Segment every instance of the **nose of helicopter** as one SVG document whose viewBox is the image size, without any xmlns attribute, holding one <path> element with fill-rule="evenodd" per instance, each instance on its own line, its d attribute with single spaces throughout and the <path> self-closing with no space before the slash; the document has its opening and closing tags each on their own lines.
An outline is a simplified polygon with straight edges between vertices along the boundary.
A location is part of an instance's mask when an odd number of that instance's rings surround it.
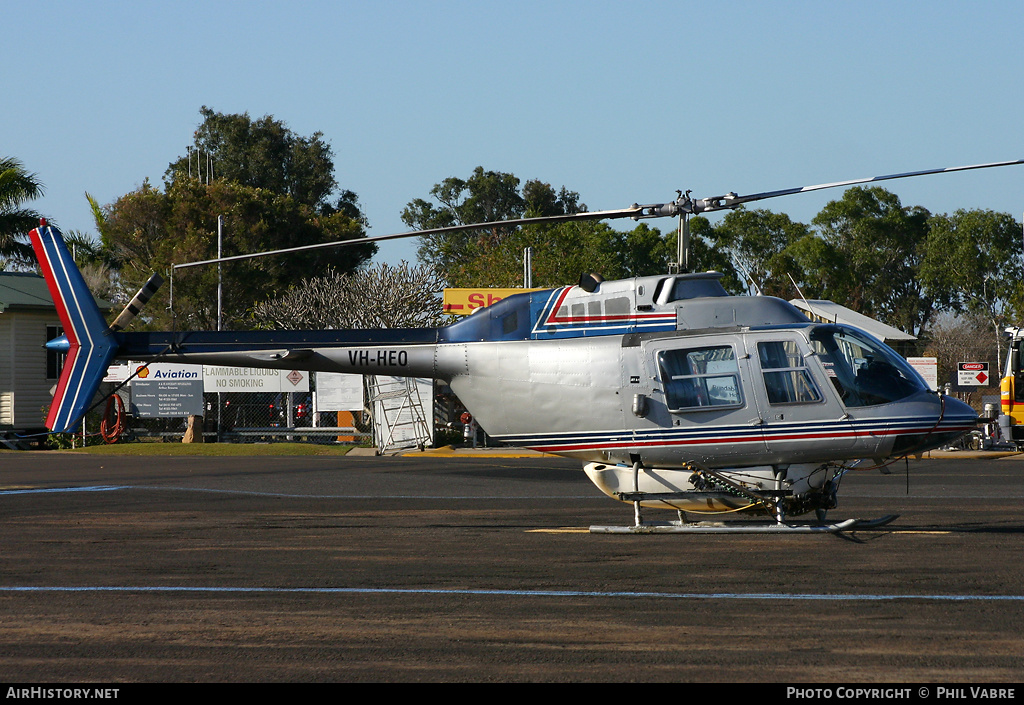
<svg viewBox="0 0 1024 705">
<path fill-rule="evenodd" d="M 939 394 L 934 397 L 936 409 L 936 418 L 933 428 L 926 436 L 921 450 L 929 450 L 951 443 L 961 436 L 977 428 L 978 414 L 972 407 L 960 400 L 953 397 Z"/>
</svg>

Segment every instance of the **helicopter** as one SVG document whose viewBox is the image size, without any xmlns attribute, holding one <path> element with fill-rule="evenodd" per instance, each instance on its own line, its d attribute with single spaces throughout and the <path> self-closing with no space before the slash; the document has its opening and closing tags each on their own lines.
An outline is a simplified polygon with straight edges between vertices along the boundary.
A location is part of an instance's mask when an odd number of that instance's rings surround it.
<svg viewBox="0 0 1024 705">
<path fill-rule="evenodd" d="M 513 295 L 445 327 L 384 330 L 205 331 L 129 332 L 124 330 L 162 281 L 156 274 L 108 327 L 56 228 L 43 222 L 29 234 L 66 334 L 46 345 L 67 355 L 46 423 L 54 433 L 71 429 L 88 409 L 110 362 L 120 359 L 431 378 L 445 381 L 493 440 L 579 460 L 591 481 L 607 496 L 634 506 L 632 526 L 590 528 L 593 532 L 778 531 L 839 531 L 886 524 L 896 517 L 826 523 L 827 512 L 836 507 L 840 480 L 858 463 L 870 458 L 875 464 L 942 446 L 977 427 L 977 414 L 966 403 L 935 393 L 904 359 L 881 341 L 853 326 L 813 322 L 789 302 L 769 296 L 729 296 L 716 272 L 688 273 L 688 217 L 784 195 L 891 179 L 1024 163 L 1019 160 L 897 174 L 739 196 L 734 193 L 698 200 L 680 191 L 674 201 L 612 210 L 474 224 L 364 238 L 360 242 L 532 223 L 679 216 L 680 272 L 615 281 L 584 273 L 577 285 Z M 691 515 L 722 517 L 745 511 L 763 511 L 769 521 L 744 527 L 690 522 Z M 644 520 L 643 509 L 671 509 L 678 519 L 665 522 Z M 813 511 L 815 523 L 791 521 Z M 206 262 L 228 261 L 257 255 L 241 255 Z"/>
</svg>

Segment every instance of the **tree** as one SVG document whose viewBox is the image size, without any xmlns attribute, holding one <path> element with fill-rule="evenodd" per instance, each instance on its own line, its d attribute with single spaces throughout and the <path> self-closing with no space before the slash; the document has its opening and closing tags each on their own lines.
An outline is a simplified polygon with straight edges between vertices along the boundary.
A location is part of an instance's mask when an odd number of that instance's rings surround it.
<svg viewBox="0 0 1024 705">
<path fill-rule="evenodd" d="M 949 310 L 983 316 L 988 322 L 995 336 L 997 352 L 1001 354 L 1001 330 L 1014 312 L 1014 303 L 1020 300 L 1021 286 L 1022 258 L 1019 241 L 1021 226 L 1011 215 L 987 210 L 961 210 L 951 215 L 942 214 L 930 218 L 926 250 L 921 269 L 922 280 L 938 299 L 939 303 Z"/>
<path fill-rule="evenodd" d="M 77 229 L 62 233 L 65 244 L 71 252 L 74 260 L 82 275 L 89 290 L 94 296 L 114 302 L 127 299 L 119 285 L 119 280 L 110 253 L 92 236 Z"/>
<path fill-rule="evenodd" d="M 295 134 L 283 123 L 269 115 L 253 121 L 248 114 L 222 114 L 204 106 L 199 110 L 204 119 L 194 135 L 194 141 L 187 153 L 170 164 L 165 176 L 169 183 L 191 176 L 205 182 L 221 179 L 244 186 L 265 189 L 275 194 L 288 196 L 320 213 L 328 213 L 343 210 L 354 202 L 354 194 L 344 190 L 337 202 L 331 204 L 327 201 L 336 187 L 332 151 L 319 131 L 306 138 Z"/>
<path fill-rule="evenodd" d="M 153 270 L 161 271 L 172 265 L 216 258 L 218 216 L 224 216 L 223 256 L 228 257 L 365 237 L 366 222 L 353 191 L 336 189 L 332 151 L 319 132 L 309 137 L 296 136 L 284 123 L 267 116 L 254 121 L 246 114 L 221 114 L 204 106 L 200 111 L 203 119 L 186 154 L 170 164 L 166 172 L 164 191 L 145 182 L 142 187 L 101 209 L 91 200 L 104 247 L 115 255 L 125 289 L 133 290 L 142 284 Z M 223 311 L 228 327 L 249 325 L 247 310 L 257 301 L 284 291 L 301 279 L 334 269 L 344 273 L 357 269 L 373 256 L 377 245 L 369 244 L 296 252 L 223 264 Z M 150 305 L 151 324 L 198 328 L 215 327 L 217 266 L 209 265 L 197 268 L 177 269 L 174 274 L 174 322 L 154 303 Z"/>
<path fill-rule="evenodd" d="M 253 319 L 260 328 L 271 329 L 313 328 L 318 329 L 366 329 L 408 327 L 436 327 L 444 321 L 438 294 L 442 287 L 441 278 L 427 265 L 413 267 L 403 262 L 397 267 L 384 263 L 348 274 L 332 271 L 323 275 L 304 279 L 282 295 L 256 305 L 253 309 Z M 373 306 L 364 305 L 372 300 Z"/>
<path fill-rule="evenodd" d="M 34 261 L 30 245 L 18 239 L 23 238 L 28 232 L 39 225 L 40 216 L 36 211 L 22 207 L 25 202 L 40 197 L 43 193 L 43 186 L 34 173 L 27 172 L 21 162 L 14 158 L 0 156 L 0 257 L 10 257 L 22 263 Z"/>
<path fill-rule="evenodd" d="M 938 315 L 935 324 L 929 329 L 928 340 L 924 349 L 924 355 L 936 357 L 938 363 L 937 378 L 940 387 L 950 380 L 955 373 L 957 363 L 962 362 L 989 361 L 993 364 L 993 369 L 998 370 L 1001 363 L 1001 357 L 996 339 L 992 337 L 990 323 L 984 314 L 972 313 L 963 314 L 951 312 L 946 312 Z M 987 392 L 987 388 L 979 388 L 979 391 Z"/>
<path fill-rule="evenodd" d="M 447 178 L 431 188 L 431 195 L 439 205 L 423 199 L 413 199 L 402 212 L 402 221 L 414 229 L 421 230 L 521 218 L 527 210 L 527 201 L 519 191 L 520 180 L 512 174 L 489 171 L 477 166 L 472 176 L 465 180 L 454 177 Z M 513 232 L 513 228 L 493 227 L 486 230 L 463 231 L 458 233 L 421 236 L 418 251 L 418 258 L 451 278 L 453 285 L 464 285 L 456 271 L 462 263 L 468 260 L 490 256 L 501 247 L 503 239 Z M 540 193 L 541 189 L 531 187 L 538 207 L 544 209 L 549 195 Z"/>
<path fill-rule="evenodd" d="M 528 225 L 507 238 L 508 251 L 504 260 L 489 265 L 484 262 L 467 264 L 466 269 L 477 272 L 476 282 L 496 286 L 522 286 L 522 257 L 525 247 L 531 247 L 532 282 L 535 287 L 557 287 L 576 283 L 582 273 L 595 272 L 611 280 L 625 276 L 621 265 L 620 234 L 603 222 L 595 221 L 575 221 L 549 225 Z M 492 273 L 501 271 L 512 273 L 505 284 L 490 284 Z"/>
<path fill-rule="evenodd" d="M 263 190 L 218 179 L 208 186 L 194 179 L 178 179 L 164 192 L 145 182 L 141 188 L 122 197 L 105 209 L 104 244 L 115 254 L 121 264 L 122 286 L 134 292 L 153 271 L 164 271 L 171 265 L 216 258 L 218 214 L 224 216 L 223 255 L 230 256 L 364 237 L 363 225 L 340 211 L 324 215 L 286 195 L 275 195 Z M 376 248 L 369 244 L 321 249 L 223 263 L 223 311 L 227 327 L 248 326 L 248 309 L 257 301 L 284 291 L 307 276 L 332 269 L 349 273 L 371 257 Z M 154 300 L 147 311 L 153 325 L 195 329 L 214 328 L 217 320 L 216 300 L 217 266 L 206 266 L 176 270 L 174 277 L 174 320 Z M 169 287 L 164 287 L 163 297 L 170 295 Z"/>
<path fill-rule="evenodd" d="M 709 230 L 702 226 L 701 234 L 715 249 L 723 254 L 747 283 L 749 292 L 789 299 L 796 295 L 790 276 L 800 280 L 800 270 L 789 247 L 811 234 L 808 225 L 793 221 L 785 214 L 778 214 L 764 209 L 746 210 L 742 206 L 727 213 L 721 222 Z"/>
<path fill-rule="evenodd" d="M 626 232 L 617 232 L 613 238 L 613 243 L 617 256 L 621 277 L 633 277 L 667 273 L 670 260 L 674 260 L 674 236 L 669 241 L 662 235 L 659 229 L 651 227 L 645 223 L 640 223 L 633 230 Z"/>
<path fill-rule="evenodd" d="M 790 253 L 804 274 L 803 289 L 809 296 L 829 299 L 911 333 L 918 333 L 925 328 L 934 313 L 936 301 L 931 291 L 922 284 L 919 272 L 925 249 L 930 213 L 922 207 L 903 207 L 896 195 L 879 187 L 854 187 L 846 191 L 841 199 L 827 204 L 812 222 L 819 229 L 820 237 L 809 235 L 790 245 Z"/>
<path fill-rule="evenodd" d="M 583 272 L 597 272 L 610 279 L 665 273 L 670 258 L 674 256 L 674 234 L 666 239 L 657 229 L 641 224 L 626 232 L 616 231 L 604 222 L 587 220 L 550 224 L 531 224 L 520 227 L 499 226 L 450 234 L 424 236 L 420 239 L 419 258 L 441 272 L 451 286 L 523 286 L 523 250 L 532 248 L 533 284 L 540 287 L 559 286 L 575 283 Z M 469 179 L 449 178 L 435 185 L 431 192 L 432 200 L 416 199 L 408 204 L 402 216 L 404 222 L 414 229 L 432 229 L 499 220 L 564 215 L 587 212 L 578 194 L 562 187 L 557 191 L 547 183 L 534 179 L 520 186 L 520 180 L 512 174 L 488 171 L 478 166 Z"/>
</svg>

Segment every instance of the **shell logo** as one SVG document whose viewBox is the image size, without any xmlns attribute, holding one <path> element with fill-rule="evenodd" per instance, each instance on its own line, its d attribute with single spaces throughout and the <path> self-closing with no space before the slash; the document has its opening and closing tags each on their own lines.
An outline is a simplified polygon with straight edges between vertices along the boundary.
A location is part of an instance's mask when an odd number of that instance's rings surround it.
<svg viewBox="0 0 1024 705">
<path fill-rule="evenodd" d="M 137 374 L 138 378 L 143 379 L 147 378 L 149 375 L 149 368 L 145 366 L 141 366 L 141 367 L 137 369 Z"/>
</svg>

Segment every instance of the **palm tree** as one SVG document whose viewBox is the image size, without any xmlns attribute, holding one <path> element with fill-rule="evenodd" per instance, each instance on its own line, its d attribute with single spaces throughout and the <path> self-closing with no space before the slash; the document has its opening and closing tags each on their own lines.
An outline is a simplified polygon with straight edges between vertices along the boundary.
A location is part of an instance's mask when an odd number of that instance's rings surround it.
<svg viewBox="0 0 1024 705">
<path fill-rule="evenodd" d="M 36 211 L 23 208 L 21 203 L 40 197 L 43 193 L 43 187 L 34 174 L 28 173 L 18 159 L 0 156 L 0 256 L 13 258 L 23 261 L 32 261 L 32 249 L 24 242 L 17 240 L 38 225 L 40 216 Z"/>
</svg>

